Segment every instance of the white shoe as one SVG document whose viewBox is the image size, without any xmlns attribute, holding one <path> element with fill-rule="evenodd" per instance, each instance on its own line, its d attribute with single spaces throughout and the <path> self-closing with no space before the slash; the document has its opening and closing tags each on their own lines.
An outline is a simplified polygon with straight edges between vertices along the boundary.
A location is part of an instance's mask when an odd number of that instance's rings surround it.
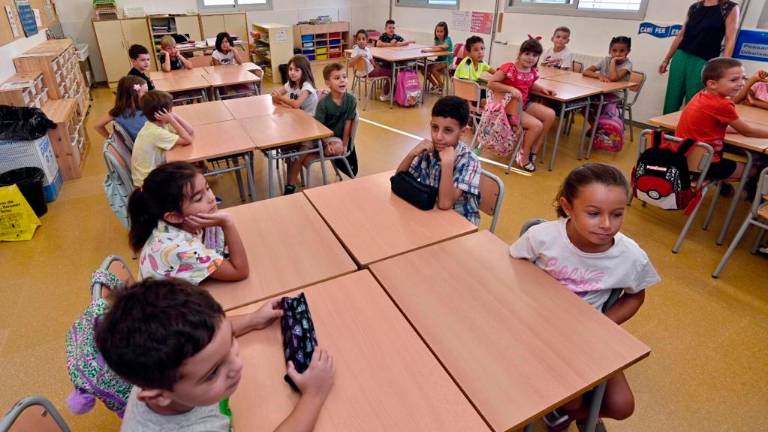
<svg viewBox="0 0 768 432">
<path fill-rule="evenodd" d="M 385 102 L 389 101 L 390 99 L 389 95 L 380 95 L 379 98 L 380 101 Z"/>
</svg>

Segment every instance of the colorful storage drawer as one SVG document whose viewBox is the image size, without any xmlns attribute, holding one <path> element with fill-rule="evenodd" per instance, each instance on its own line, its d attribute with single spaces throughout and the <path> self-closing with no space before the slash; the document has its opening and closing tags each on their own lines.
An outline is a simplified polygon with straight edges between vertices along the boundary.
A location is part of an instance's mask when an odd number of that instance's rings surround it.
<svg viewBox="0 0 768 432">
<path fill-rule="evenodd" d="M 321 47 L 323 48 L 318 48 L 315 50 L 316 54 L 324 54 L 328 53 L 328 48 L 326 47 Z"/>
<path fill-rule="evenodd" d="M 328 59 L 328 55 L 326 54 L 321 54 L 316 56 L 316 60 L 326 60 Z"/>
<path fill-rule="evenodd" d="M 303 43 L 304 42 L 310 42 L 314 40 L 314 35 L 310 35 L 312 34 L 308 35 L 302 35 L 301 39 Z"/>
</svg>

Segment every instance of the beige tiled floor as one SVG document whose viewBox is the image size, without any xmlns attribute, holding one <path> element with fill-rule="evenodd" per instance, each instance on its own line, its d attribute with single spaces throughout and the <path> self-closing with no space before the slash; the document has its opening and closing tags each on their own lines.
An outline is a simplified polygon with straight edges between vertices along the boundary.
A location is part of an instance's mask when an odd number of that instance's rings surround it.
<svg viewBox="0 0 768 432">
<path fill-rule="evenodd" d="M 623 423 L 608 422 L 609 429 L 617 431 L 738 431 L 765 430 L 763 416 L 768 400 L 768 260 L 749 254 L 745 240 L 718 281 L 709 276 L 725 249 L 713 244 L 724 215 L 719 210 L 712 230 L 693 228 L 679 255 L 669 251 L 685 220 L 680 213 L 633 206 L 627 213 L 624 232 L 639 242 L 649 254 L 664 280 L 650 290 L 644 307 L 625 327 L 653 349 L 651 356 L 627 371 L 638 402 L 635 415 Z M 58 201 L 51 204 L 33 241 L 0 244 L 0 409 L 4 410 L 19 398 L 31 394 L 44 394 L 64 411 L 64 400 L 71 388 L 65 368 L 64 334 L 88 301 L 89 275 L 108 253 L 129 257 L 125 231 L 108 208 L 102 187 L 104 167 L 100 152 L 101 141 L 90 126 L 95 117 L 109 108 L 113 98 L 107 89 L 95 90 L 95 101 L 87 122 L 91 146 L 83 178 L 65 183 Z M 549 172 L 540 165 L 540 171 L 529 177 L 488 168 L 503 178 L 507 192 L 497 233 L 504 241 L 513 241 L 522 222 L 531 217 L 554 217 L 551 201 L 561 180 L 568 171 L 577 165 L 575 141 L 566 140 L 561 147 L 555 171 Z M 393 169 L 416 140 L 362 121 L 357 140 L 362 175 Z M 360 117 L 420 136 L 428 136 L 428 112 L 435 98 L 430 96 L 425 107 L 393 110 L 374 100 Z M 64 414 L 75 431 L 106 431 L 119 429 L 117 418 L 99 405 L 95 411 L 80 417 Z M 592 160 L 612 163 L 629 172 L 636 149 L 630 142 L 620 155 L 595 154 Z M 214 188 L 228 206 L 238 204 L 231 177 L 213 180 Z M 265 191 L 263 157 L 257 158 L 257 177 L 262 197 Z M 747 205 L 741 205 L 737 223 L 741 222 Z"/>
</svg>

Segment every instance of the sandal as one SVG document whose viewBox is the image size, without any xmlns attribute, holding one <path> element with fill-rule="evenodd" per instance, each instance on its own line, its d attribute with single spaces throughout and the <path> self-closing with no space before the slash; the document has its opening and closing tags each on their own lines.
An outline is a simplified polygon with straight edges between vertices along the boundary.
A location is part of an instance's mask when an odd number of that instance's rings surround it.
<svg viewBox="0 0 768 432">
<path fill-rule="evenodd" d="M 536 165 L 530 161 L 530 159 L 526 161 L 522 156 L 522 153 L 518 153 L 518 155 L 516 158 L 516 162 L 519 167 L 528 172 L 534 172 L 536 169 Z"/>
<path fill-rule="evenodd" d="M 558 432 L 563 431 L 568 429 L 568 427 L 573 420 L 566 414 L 562 413 L 556 409 L 551 412 L 545 415 L 542 419 L 546 426 L 547 426 L 548 432 Z"/>
<path fill-rule="evenodd" d="M 282 195 L 288 195 L 292 194 L 296 192 L 296 186 L 289 184 L 287 184 L 284 189 L 284 194 Z"/>
</svg>

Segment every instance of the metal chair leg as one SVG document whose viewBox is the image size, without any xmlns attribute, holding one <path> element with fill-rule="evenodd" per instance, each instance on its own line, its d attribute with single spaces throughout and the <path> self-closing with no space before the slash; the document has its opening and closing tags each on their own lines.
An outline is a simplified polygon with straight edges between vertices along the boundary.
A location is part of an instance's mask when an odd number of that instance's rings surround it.
<svg viewBox="0 0 768 432">
<path fill-rule="evenodd" d="M 703 188 L 702 197 L 693 210 L 682 230 L 675 244 L 672 249 L 672 253 L 678 253 L 687 234 L 691 227 L 700 208 L 704 198 L 709 188 L 709 184 Z"/>
<path fill-rule="evenodd" d="M 628 106 L 627 109 L 628 109 L 629 117 L 630 137 L 630 141 L 634 143 L 634 136 L 632 124 L 633 124 L 633 117 L 632 106 Z"/>
<path fill-rule="evenodd" d="M 751 254 L 756 254 L 760 245 L 762 244 L 765 234 L 766 230 L 759 226 L 760 230 L 751 249 Z"/>
<path fill-rule="evenodd" d="M 718 181 L 716 189 L 706 217 L 703 225 L 702 229 L 706 231 L 709 228 L 716 204 L 719 198 L 723 183 L 722 181 Z"/>
<path fill-rule="evenodd" d="M 712 274 L 712 278 L 718 278 L 723 269 L 729 260 L 735 249 L 745 233 L 749 227 L 751 218 L 751 214 L 747 216 L 747 217 L 733 240 L 715 270 Z"/>
</svg>

